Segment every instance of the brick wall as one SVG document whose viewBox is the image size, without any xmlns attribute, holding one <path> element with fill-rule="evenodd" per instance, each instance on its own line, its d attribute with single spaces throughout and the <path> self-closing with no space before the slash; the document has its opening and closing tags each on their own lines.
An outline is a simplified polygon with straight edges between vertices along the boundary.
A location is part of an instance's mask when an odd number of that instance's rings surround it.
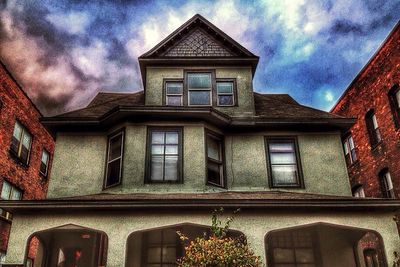
<svg viewBox="0 0 400 267">
<path fill-rule="evenodd" d="M 400 84 L 400 24 L 398 23 L 381 48 L 355 79 L 333 109 L 332 112 L 343 116 L 357 118 L 356 124 L 352 127 L 350 131 L 355 143 L 358 159 L 360 160 L 348 168 L 352 185 L 362 184 L 367 197 L 382 197 L 379 173 L 383 168 L 388 168 L 394 184 L 396 197 L 400 199 L 400 129 L 396 127 L 388 95 L 388 91 L 396 84 Z M 382 137 L 382 142 L 373 149 L 370 144 L 365 119 L 365 115 L 370 109 L 374 109 L 375 113 Z"/>
<path fill-rule="evenodd" d="M 48 186 L 48 178 L 42 176 L 39 172 L 41 161 L 42 152 L 45 148 L 50 154 L 50 168 L 54 147 L 54 141 L 51 136 L 39 122 L 41 115 L 34 105 L 13 79 L 11 75 L 1 63 L 0 65 L 0 192 L 4 181 L 6 180 L 23 191 L 23 199 L 42 199 L 46 197 Z M 14 127 L 16 119 L 27 128 L 33 136 L 29 162 L 27 166 L 22 164 L 14 157 L 10 153 L 10 148 Z M 8 231 L 3 230 L 0 239 L 0 247 L 7 247 Z"/>
</svg>

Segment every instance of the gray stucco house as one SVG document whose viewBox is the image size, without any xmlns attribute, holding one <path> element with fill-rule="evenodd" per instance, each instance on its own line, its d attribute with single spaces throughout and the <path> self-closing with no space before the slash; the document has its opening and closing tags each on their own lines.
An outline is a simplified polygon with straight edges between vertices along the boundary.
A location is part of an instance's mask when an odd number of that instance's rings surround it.
<svg viewBox="0 0 400 267">
<path fill-rule="evenodd" d="M 141 267 L 171 267 L 182 253 L 182 246 L 175 233 L 176 229 L 195 237 L 205 231 L 210 221 L 210 212 L 215 208 L 242 209 L 232 225 L 232 233 L 242 233 L 268 267 L 361 267 L 392 266 L 394 252 L 399 250 L 400 241 L 393 215 L 400 205 L 398 200 L 354 198 L 351 193 L 340 136 L 356 121 L 301 105 L 287 94 L 262 94 L 254 92 L 252 82 L 259 58 L 232 39 L 201 16 L 197 14 L 138 60 L 145 90 L 135 93 L 99 93 L 85 108 L 53 117 L 43 118 L 43 122 L 56 137 L 52 174 L 47 199 L 40 201 L 2 201 L 1 207 L 14 213 L 14 218 L 6 263 L 10 266 L 61 267 L 78 266 Z"/>
</svg>

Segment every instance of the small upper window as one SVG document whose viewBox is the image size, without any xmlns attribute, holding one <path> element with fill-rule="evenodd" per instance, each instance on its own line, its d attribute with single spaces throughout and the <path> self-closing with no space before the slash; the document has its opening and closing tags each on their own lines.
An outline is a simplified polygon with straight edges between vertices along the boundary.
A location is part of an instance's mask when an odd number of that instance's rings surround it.
<svg viewBox="0 0 400 267">
<path fill-rule="evenodd" d="M 276 138 L 267 138 L 267 145 L 269 168 L 270 183 L 271 187 L 301 187 L 302 185 L 301 174 L 298 154 L 297 150 L 296 139 L 292 138 L 274 139 Z"/>
<path fill-rule="evenodd" d="M 359 198 L 365 198 L 365 194 L 364 189 L 362 185 L 358 185 L 354 187 L 353 188 L 352 193 L 353 191 L 353 196 Z"/>
<path fill-rule="evenodd" d="M 212 90 L 212 86 L 211 73 L 188 73 L 187 76 L 188 99 L 188 104 L 194 106 L 207 106 L 211 105 L 212 101 L 212 96 L 211 92 Z"/>
<path fill-rule="evenodd" d="M 381 180 L 382 190 L 383 197 L 388 198 L 395 198 L 394 188 L 390 173 L 388 169 L 387 168 L 383 170 L 382 170 L 379 175 Z"/>
<path fill-rule="evenodd" d="M 165 83 L 166 97 L 166 105 L 171 106 L 182 106 L 183 104 L 183 83 L 181 82 L 176 81 L 172 82 L 173 81 L 168 81 Z"/>
<path fill-rule="evenodd" d="M 31 147 L 32 140 L 32 136 L 31 135 L 24 126 L 23 126 L 17 121 L 15 124 L 12 140 L 11 145 L 11 150 L 24 164 L 28 164 Z"/>
<path fill-rule="evenodd" d="M 380 143 L 382 139 L 379 127 L 374 110 L 370 110 L 366 115 L 366 123 L 369 136 L 370 140 L 371 146 L 374 147 L 379 143 Z"/>
<path fill-rule="evenodd" d="M 118 133 L 109 137 L 108 140 L 108 152 L 107 159 L 106 174 L 106 178 L 104 187 L 107 188 L 116 185 L 120 184 L 122 176 L 122 166 L 123 154 L 124 136 L 124 132 L 122 131 Z"/>
<path fill-rule="evenodd" d="M 47 176 L 48 172 L 48 167 L 50 155 L 49 154 L 44 148 L 43 150 L 41 160 L 40 168 L 40 172 L 43 176 Z"/>
<path fill-rule="evenodd" d="M 220 106 L 233 106 L 235 101 L 234 96 L 234 83 L 231 81 L 219 81 L 216 83 L 217 87 L 217 105 Z"/>
<path fill-rule="evenodd" d="M 181 159 L 182 155 L 181 148 L 181 129 L 151 129 L 149 132 L 148 146 L 147 179 L 148 182 L 179 182 L 181 179 Z"/>
<path fill-rule="evenodd" d="M 346 137 L 343 144 L 346 161 L 348 165 L 349 166 L 355 162 L 357 161 L 357 156 L 355 147 L 353 139 L 351 135 L 347 137 Z"/>
<path fill-rule="evenodd" d="M 225 186 L 224 175 L 224 168 L 223 139 L 212 134 L 208 133 L 206 138 L 207 146 L 207 183 L 218 186 L 223 187 Z"/>
<path fill-rule="evenodd" d="M 398 85 L 394 85 L 389 92 L 390 103 L 392 108 L 394 120 L 397 127 L 400 127 L 400 86 Z"/>
</svg>

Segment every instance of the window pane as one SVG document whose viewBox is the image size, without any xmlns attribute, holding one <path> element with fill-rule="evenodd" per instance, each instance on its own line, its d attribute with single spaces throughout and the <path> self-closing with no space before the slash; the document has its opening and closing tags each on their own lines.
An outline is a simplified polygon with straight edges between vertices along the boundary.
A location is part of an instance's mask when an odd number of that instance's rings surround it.
<svg viewBox="0 0 400 267">
<path fill-rule="evenodd" d="M 295 263 L 294 252 L 292 249 L 276 248 L 273 250 L 274 262 L 277 263 Z"/>
<path fill-rule="evenodd" d="M 152 145 L 152 149 L 151 151 L 153 155 L 159 154 L 158 155 L 162 154 L 160 155 L 164 154 L 164 145 Z"/>
<path fill-rule="evenodd" d="M 271 164 L 295 164 L 296 162 L 295 154 L 293 153 L 271 153 L 270 157 L 271 159 Z"/>
<path fill-rule="evenodd" d="M 30 149 L 31 141 L 32 137 L 31 139 L 31 135 L 26 132 L 25 132 L 23 136 L 22 144 L 25 148 L 29 150 Z"/>
<path fill-rule="evenodd" d="M 387 190 L 389 190 L 393 189 L 393 185 L 390 173 L 388 172 L 386 172 L 384 176 L 386 182 L 387 188 Z"/>
<path fill-rule="evenodd" d="M 18 123 L 16 123 L 14 128 L 13 137 L 14 137 L 18 140 L 21 140 L 22 126 Z"/>
<path fill-rule="evenodd" d="M 219 95 L 218 98 L 218 104 L 221 105 L 233 105 L 233 95 Z"/>
<path fill-rule="evenodd" d="M 313 263 L 314 261 L 314 254 L 312 249 L 297 249 L 295 250 L 296 258 L 296 262 L 299 263 Z"/>
<path fill-rule="evenodd" d="M 119 183 L 120 177 L 120 169 L 121 159 L 118 159 L 108 164 L 107 175 L 106 186 L 110 186 Z"/>
<path fill-rule="evenodd" d="M 180 96 L 167 96 L 167 105 L 172 106 L 182 106 L 182 97 Z"/>
<path fill-rule="evenodd" d="M 348 147 L 348 141 L 346 140 L 343 145 L 344 149 L 344 152 L 346 156 L 349 152 Z"/>
<path fill-rule="evenodd" d="M 357 155 L 355 150 L 354 148 L 351 152 L 353 162 L 357 161 Z"/>
<path fill-rule="evenodd" d="M 289 142 L 285 143 L 271 143 L 269 144 L 269 148 L 270 152 L 294 152 L 294 144 L 292 142 Z"/>
<path fill-rule="evenodd" d="M 40 172 L 45 175 L 46 175 L 47 171 L 47 165 L 42 162 L 40 165 Z"/>
<path fill-rule="evenodd" d="M 20 141 L 16 138 L 13 135 L 11 145 L 11 150 L 16 154 L 18 154 L 19 150 Z"/>
<path fill-rule="evenodd" d="M 373 114 L 372 117 L 372 121 L 374 129 L 378 128 L 378 125 L 377 120 L 375 114 Z"/>
<path fill-rule="evenodd" d="M 172 82 L 167 82 L 166 84 L 167 90 L 167 94 L 182 94 L 183 89 L 183 85 L 182 83 Z"/>
<path fill-rule="evenodd" d="M 217 92 L 220 93 L 233 93 L 233 83 L 231 82 L 218 82 L 217 85 Z"/>
<path fill-rule="evenodd" d="M 160 261 L 161 259 L 161 248 L 157 247 L 153 248 L 148 248 L 147 250 L 148 262 L 151 263 L 156 263 Z"/>
<path fill-rule="evenodd" d="M 188 88 L 192 89 L 193 88 L 203 89 L 204 88 L 211 88 L 211 74 L 207 73 L 189 73 L 188 76 Z"/>
<path fill-rule="evenodd" d="M 178 145 L 166 145 L 165 150 L 165 154 L 173 154 L 177 155 L 178 153 Z"/>
<path fill-rule="evenodd" d="M 26 165 L 28 162 L 29 152 L 28 148 L 27 148 L 24 146 L 22 146 L 20 156 L 21 161 L 25 163 Z"/>
<path fill-rule="evenodd" d="M 189 91 L 189 105 L 210 105 L 210 91 Z"/>
<path fill-rule="evenodd" d="M 349 142 L 349 145 L 350 149 L 354 149 L 354 145 L 353 138 L 351 137 L 348 138 Z"/>
<path fill-rule="evenodd" d="M 22 197 L 22 192 L 19 190 L 15 188 L 14 189 L 12 192 L 11 200 L 20 200 Z"/>
<path fill-rule="evenodd" d="M 164 144 L 164 132 L 152 132 L 152 142 L 150 143 L 155 144 Z"/>
<path fill-rule="evenodd" d="M 46 164 L 48 163 L 49 155 L 45 150 L 44 150 L 42 154 L 41 162 Z"/>
<path fill-rule="evenodd" d="M 398 108 L 400 108 L 400 88 L 398 91 L 397 89 L 396 95 L 395 95 Z"/>
<path fill-rule="evenodd" d="M 179 135 L 178 132 L 167 132 L 166 135 L 166 144 L 178 144 L 178 139 Z"/>
<path fill-rule="evenodd" d="M 208 157 L 219 161 L 221 160 L 220 153 L 220 142 L 214 138 L 207 136 L 207 153 Z"/>
<path fill-rule="evenodd" d="M 165 156 L 165 180 L 172 181 L 176 181 L 178 178 L 178 156 Z"/>
<path fill-rule="evenodd" d="M 115 158 L 121 157 L 122 151 L 122 134 L 121 134 L 110 139 L 110 143 L 109 160 L 110 160 L 117 159 Z"/>
<path fill-rule="evenodd" d="M 289 165 L 274 165 L 276 166 L 271 166 L 272 170 L 272 176 L 274 185 L 284 185 L 297 184 L 296 167 L 297 166 Z"/>
<path fill-rule="evenodd" d="M 208 161 L 207 168 L 208 166 L 208 172 L 207 176 L 208 182 L 223 186 L 222 185 L 222 179 L 221 175 L 222 171 L 221 169 L 222 167 L 221 165 L 211 161 Z"/>
<path fill-rule="evenodd" d="M 174 247 L 164 247 L 163 249 L 163 253 L 162 257 L 163 259 L 163 263 L 174 263 L 176 260 L 176 248 Z"/>
<path fill-rule="evenodd" d="M 151 180 L 156 181 L 162 181 L 163 179 L 163 169 L 164 161 L 163 156 L 152 156 L 151 161 Z"/>
<path fill-rule="evenodd" d="M 11 187 L 11 186 L 8 182 L 4 181 L 3 182 L 1 194 L 1 198 L 4 199 L 10 199 Z"/>
</svg>

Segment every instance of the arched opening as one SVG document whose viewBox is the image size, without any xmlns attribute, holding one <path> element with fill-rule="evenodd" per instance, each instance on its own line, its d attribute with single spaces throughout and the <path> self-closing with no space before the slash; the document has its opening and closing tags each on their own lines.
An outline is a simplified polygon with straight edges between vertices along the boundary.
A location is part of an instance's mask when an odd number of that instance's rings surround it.
<svg viewBox="0 0 400 267">
<path fill-rule="evenodd" d="M 68 225 L 33 233 L 28 240 L 26 252 L 25 266 L 32 267 L 99 267 L 106 266 L 108 236 L 103 232 L 70 224 Z"/>
<path fill-rule="evenodd" d="M 282 266 L 291 267 L 317 267 L 321 266 L 326 267 L 383 267 L 387 266 L 382 239 L 378 232 L 372 230 L 322 223 L 308 225 L 272 231 L 266 235 L 265 242 L 268 264 L 271 267 L 278 267 Z"/>
<path fill-rule="evenodd" d="M 179 238 L 177 231 L 183 232 L 190 240 L 192 240 L 197 237 L 201 237 L 204 235 L 210 235 L 210 228 L 207 226 L 185 223 L 184 224 L 174 225 L 158 228 L 148 229 L 131 233 L 128 238 L 127 243 L 126 267 L 172 267 L 177 266 L 175 261 L 184 255 L 184 245 Z M 228 236 L 235 237 L 245 236 L 241 232 L 233 230 L 228 230 Z"/>
</svg>

